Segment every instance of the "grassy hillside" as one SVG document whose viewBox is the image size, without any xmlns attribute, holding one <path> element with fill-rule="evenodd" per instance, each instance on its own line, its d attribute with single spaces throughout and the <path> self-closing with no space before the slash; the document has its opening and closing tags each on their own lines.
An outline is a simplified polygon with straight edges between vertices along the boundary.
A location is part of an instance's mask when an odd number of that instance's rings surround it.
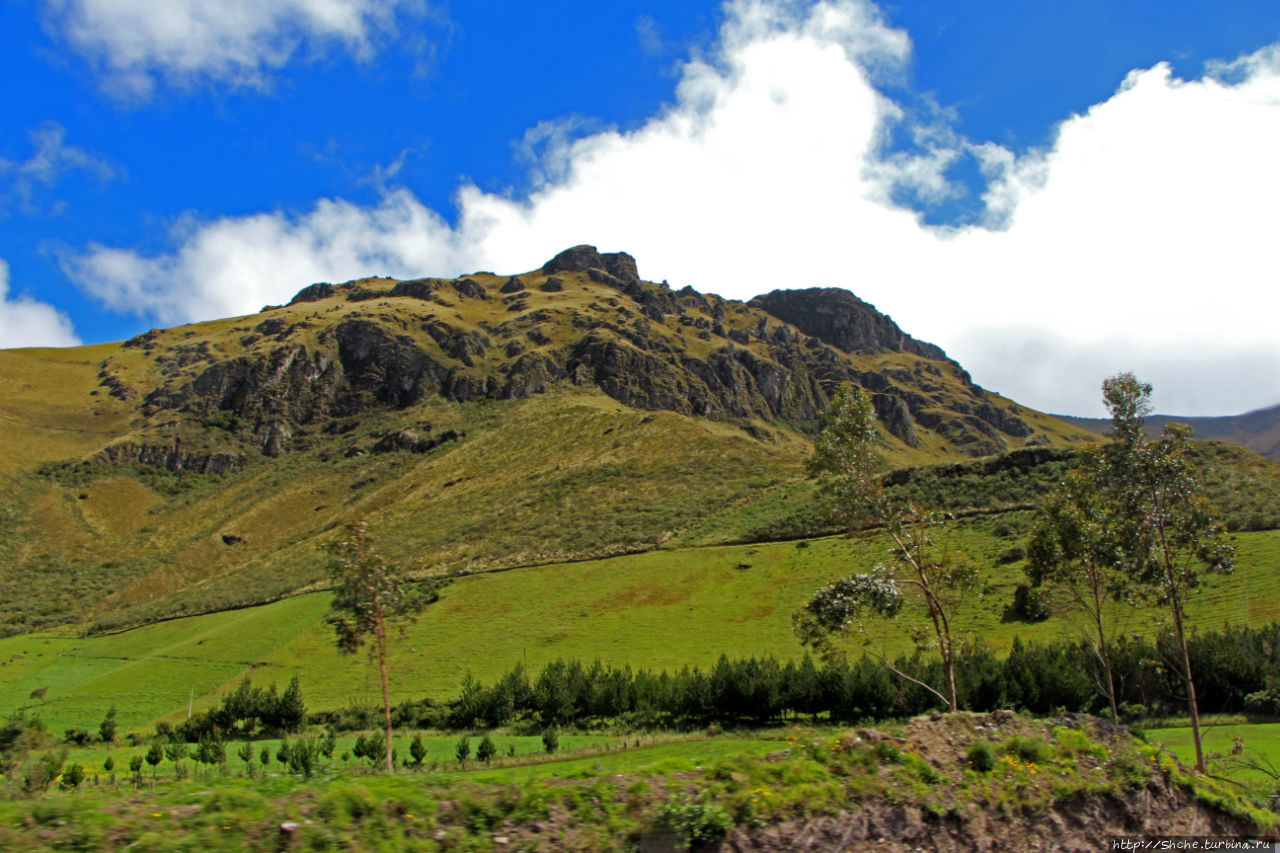
<svg viewBox="0 0 1280 853">
<path fill-rule="evenodd" d="M 361 517 L 379 531 L 387 555 L 429 575 L 628 554 L 660 547 L 810 534 L 821 525 L 792 511 L 815 423 L 835 385 L 849 380 L 869 388 L 884 414 L 886 455 L 898 466 L 965 457 L 1001 449 L 1078 443 L 1086 433 L 976 387 L 939 349 L 908 339 L 891 321 L 842 291 L 797 292 L 798 323 L 845 312 L 869 323 L 875 334 L 855 340 L 785 323 L 760 307 L 639 280 L 630 258 L 576 249 L 527 274 L 402 281 L 379 278 L 305 288 L 293 302 L 252 315 L 151 331 L 125 342 L 67 349 L 0 351 L 0 634 L 74 623 L 109 631 L 162 618 L 267 602 L 312 589 L 324 579 L 323 547 L 339 524 Z"/>
<path fill-rule="evenodd" d="M 790 630 L 790 614 L 819 586 L 843 573 L 867 569 L 884 556 L 888 543 L 875 534 L 856 538 L 832 537 L 809 541 L 680 549 L 469 576 L 454 581 L 393 646 L 393 698 L 454 698 L 466 673 L 489 682 L 521 660 L 534 670 L 559 657 L 593 659 L 655 669 L 712 664 L 721 653 L 796 658 L 804 653 Z M 55 732 L 70 726 L 94 726 L 112 704 L 120 709 L 122 730 L 148 726 L 153 719 L 184 717 L 191 694 L 198 709 L 248 674 L 258 684 L 285 683 L 297 673 L 312 711 L 374 701 L 378 692 L 375 670 L 363 656 L 341 657 L 323 620 L 329 596 L 317 592 L 265 606 L 167 621 L 108 636 L 27 635 L 0 640 L 0 715 L 22 708 L 39 713 Z M 1015 637 L 1046 639 L 1074 635 L 1077 627 L 1066 617 L 1033 624 L 1005 620 L 1015 585 L 1023 581 L 1020 562 L 1001 562 L 1001 555 L 1018 543 L 1025 516 L 967 520 L 948 535 L 945 544 L 988 566 L 989 590 L 966 603 L 959 616 L 960 629 L 1005 650 Z M 1192 619 L 1209 629 L 1228 623 L 1264 624 L 1280 618 L 1280 531 L 1238 534 L 1239 562 L 1234 576 L 1212 579 L 1191 604 Z M 910 613 L 875 627 L 892 650 L 910 649 L 913 618 Z M 1158 627 L 1153 612 L 1122 609 L 1129 630 L 1146 633 Z"/>
</svg>

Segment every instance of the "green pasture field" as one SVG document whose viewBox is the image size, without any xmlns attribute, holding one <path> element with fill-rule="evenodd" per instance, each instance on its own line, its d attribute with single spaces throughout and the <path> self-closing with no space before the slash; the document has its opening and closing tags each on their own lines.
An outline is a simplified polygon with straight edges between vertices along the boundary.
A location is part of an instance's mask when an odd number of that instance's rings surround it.
<svg viewBox="0 0 1280 853">
<path fill-rule="evenodd" d="M 421 736 L 426 752 L 422 768 L 470 776 L 484 770 L 488 781 L 501 781 L 509 773 L 514 778 L 537 778 L 566 775 L 556 768 L 569 763 L 572 773 L 584 765 L 599 763 L 643 769 L 666 759 L 692 755 L 694 759 L 685 763 L 691 767 L 699 762 L 697 756 L 718 757 L 726 750 L 715 740 L 713 749 L 691 750 L 688 743 L 694 738 L 653 735 L 616 736 L 601 734 L 560 733 L 557 752 L 548 756 L 540 736 L 490 733 L 498 754 L 488 766 L 474 760 L 482 735 L 467 734 L 472 757 L 460 768 L 455 757 L 460 734 L 394 730 L 392 744 L 398 761 L 406 764 L 411 761 L 409 749 L 414 736 Z M 128 766 L 133 756 L 145 756 L 151 745 L 146 741 L 137 747 L 123 743 L 66 748 L 66 764 L 80 764 L 89 777 L 97 776 L 102 783 L 112 771 L 122 785 L 129 776 Z M 225 770 L 203 767 L 191 757 L 197 746 L 189 744 L 189 753 L 182 763 L 187 773 L 199 776 L 245 775 L 246 766 L 236 753 L 246 741 L 227 741 Z M 329 772 L 356 771 L 369 763 L 351 756 L 358 735 L 349 732 L 336 738 L 333 759 L 321 759 L 321 766 Z M 262 776 L 261 751 L 269 750 L 268 775 L 289 775 L 275 757 L 282 743 L 280 739 L 250 740 L 254 775 Z M 146 781 L 174 779 L 174 764 L 166 758 L 155 769 L 144 763 L 142 774 Z M 103 765 L 109 757 L 114 765 L 110 772 Z M 382 732 L 372 732 L 381 742 Z"/>
<path fill-rule="evenodd" d="M 471 762 L 461 771 L 452 757 L 457 737 L 426 736 L 427 765 L 436 760 L 451 767 L 446 773 L 400 769 L 392 776 L 360 770 L 356 762 L 327 761 L 310 781 L 284 772 L 274 762 L 265 777 L 259 767 L 249 780 L 229 743 L 226 771 L 203 768 L 186 759 L 187 777 L 175 780 L 172 765 L 166 760 L 156 773 L 144 765 L 141 785 L 136 792 L 127 769 L 129 758 L 141 749 L 114 748 L 115 778 L 102 774 L 101 761 L 109 753 L 101 748 L 71 751 L 67 760 L 84 765 L 88 780 L 76 793 L 52 792 L 37 799 L 0 798 L 0 842 L 35 842 L 41 825 L 59 828 L 47 837 L 72 835 L 74 849 L 114 849 L 112 837 L 130 837 L 139 850 L 195 849 L 242 850 L 274 849 L 272 837 L 260 838 L 260 831 L 312 815 L 318 827 L 306 830 L 334 835 L 335 844 L 321 849 L 392 850 L 437 848 L 412 831 L 416 821 L 437 822 L 442 795 L 493 811 L 495 799 L 516 797 L 536 810 L 561 793 L 556 781 L 601 779 L 606 785 L 622 774 L 656 775 L 697 771 L 713 765 L 768 753 L 789 745 L 784 739 L 746 736 L 695 737 L 631 746 L 607 737 L 561 735 L 561 752 L 554 757 L 525 754 L 539 738 L 494 737 L 501 752 L 508 742 L 517 744 L 518 760 L 498 759 L 489 767 Z M 463 849 L 498 849 L 482 829 Z M 349 748 L 354 738 L 340 738 L 335 755 Z M 253 742 L 255 757 L 263 746 L 278 747 L 278 741 Z M 397 747 L 403 755 L 409 739 L 397 737 Z M 63 837 L 50 848 L 62 849 L 69 842 Z"/>
<path fill-rule="evenodd" d="M 1233 721 L 1217 722 L 1210 717 L 1201 723 L 1202 747 L 1207 758 L 1209 772 L 1244 782 L 1266 786 L 1273 790 L 1280 790 L 1280 780 L 1246 765 L 1253 762 L 1280 774 L 1280 723 L 1252 723 Z M 1191 729 L 1188 725 L 1150 730 L 1147 737 L 1151 742 L 1163 744 L 1182 762 L 1193 766 L 1195 758 Z M 1238 738 L 1245 749 L 1238 755 L 1231 755 Z"/>
<path fill-rule="evenodd" d="M 746 756 L 761 756 L 791 745 L 775 731 L 766 736 L 745 738 L 736 736 L 720 737 L 698 736 L 650 745 L 642 745 L 651 738 L 621 738 L 616 748 L 581 757 L 568 756 L 553 761 L 519 762 L 507 767 L 491 768 L 480 766 L 471 771 L 453 771 L 439 774 L 444 778 L 468 778 L 481 783 L 506 784 L 556 778 L 565 779 L 591 779 L 626 774 L 670 774 L 695 772 L 718 761 L 736 759 Z M 637 747 L 628 747 L 634 740 L 642 744 Z M 561 736 L 562 744 L 567 737 Z"/>
<path fill-rule="evenodd" d="M 501 784 L 550 779 L 583 779 L 620 774 L 669 774 L 695 771 L 721 760 L 767 754 L 791 745 L 777 730 L 762 736 L 652 735 L 560 734 L 557 753 L 547 755 L 540 736 L 490 733 L 498 754 L 490 763 L 478 763 L 474 753 L 482 737 L 467 734 L 472 757 L 461 767 L 456 759 L 459 734 L 415 733 L 399 730 L 393 733 L 393 748 L 399 762 L 410 762 L 409 748 L 415 734 L 421 734 L 426 753 L 421 770 L 431 772 L 435 779 Z M 145 755 L 150 746 L 98 745 L 67 750 L 66 763 L 82 765 L 87 776 L 104 785 L 110 777 L 103 764 L 110 756 L 117 784 L 127 784 L 130 759 Z M 246 764 L 236 755 L 244 741 L 225 742 L 227 760 L 224 769 L 204 767 L 189 756 L 181 762 L 187 774 L 205 778 L 246 775 Z M 350 773 L 369 767 L 367 762 L 349 756 L 357 736 L 338 736 L 332 759 L 321 759 L 319 774 Z M 267 776 L 291 775 L 274 758 L 282 742 L 278 739 L 250 740 L 254 775 L 262 777 L 261 750 L 268 749 L 271 757 L 267 767 Z M 173 782 L 175 765 L 166 758 L 156 768 L 143 764 L 143 781 Z M 419 770 L 398 767 L 397 773 L 411 773 Z M 370 769 L 380 771 L 381 763 Z"/>
<path fill-rule="evenodd" d="M 914 803 L 941 815 L 960 802 L 968 813 L 987 811 L 995 821 L 1019 810 L 1038 811 L 1056 803 L 1087 807 L 1096 796 L 1111 804 L 1163 771 L 1197 799 L 1270 831 L 1276 823 L 1255 798 L 1224 781 L 1179 775 L 1166 753 L 1121 734 L 1103 744 L 1088 733 L 1051 728 L 1050 724 L 1012 716 L 1002 722 L 994 766 L 980 771 L 964 763 L 965 744 L 992 743 L 989 716 L 960 714 L 939 725 L 924 718 L 886 730 L 899 746 L 882 749 L 857 742 L 843 729 L 800 727 L 757 734 L 703 735 L 635 745 L 629 739 L 608 739 L 556 757 L 535 756 L 460 769 L 450 757 L 439 760 L 443 769 L 403 770 L 387 775 L 338 761 L 325 763 L 307 780 L 274 766 L 249 778 L 240 761 L 229 756 L 227 769 L 200 769 L 188 758 L 188 774 L 178 779 L 167 761 L 156 774 L 146 767 L 136 782 L 127 769 L 128 749 L 113 750 L 117 768 L 113 779 L 85 759 L 106 754 L 102 749 L 75 751 L 68 758 L 85 764 L 88 775 L 78 790 L 0 798 L 0 848 L 42 850 L 220 850 L 337 849 L 361 851 L 446 850 L 492 851 L 506 849 L 508 832 L 540 849 L 564 849 L 556 843 L 567 836 L 571 849 L 631 850 L 647 833 L 669 825 L 662 805 L 681 795 L 687 805 L 675 815 L 720 815 L 719 833 L 733 824 L 751 826 L 844 810 L 851 801 Z M 455 737 L 429 736 L 430 758 L 457 743 Z M 1018 761 L 1013 748 L 1036 751 L 1035 762 Z"/>
<path fill-rule="evenodd" d="M 804 652 L 791 630 L 791 614 L 820 586 L 846 573 L 866 570 L 885 557 L 889 542 L 877 535 L 744 545 L 691 548 L 466 576 L 443 588 L 441 598 L 394 640 L 390 661 L 393 702 L 428 696 L 441 701 L 455 697 L 467 672 L 485 684 L 520 662 L 533 674 L 556 658 L 595 660 L 656 670 L 712 665 L 720 654 L 798 659 Z M 39 715 L 55 734 L 73 726 L 94 730 L 110 706 L 117 707 L 120 733 L 149 729 L 157 719 L 181 720 L 189 708 L 204 709 L 248 675 L 258 687 L 276 683 L 281 690 L 298 674 L 309 711 L 380 703 L 377 671 L 364 654 L 340 656 L 324 619 L 330 595 L 316 592 L 268 605 L 167 621 L 107 636 L 24 635 L 0 639 L 0 715 L 22 710 Z M 972 595 L 959 610 L 958 627 L 1003 651 L 1016 638 L 1047 640 L 1076 635 L 1073 620 L 1057 618 L 1034 624 L 1008 620 L 1005 611 L 1022 576 L 1021 562 L 996 563 L 999 554 L 1022 542 L 1028 514 L 966 520 L 945 533 L 940 546 L 986 567 L 989 585 L 983 596 Z M 1236 535 L 1240 556 L 1233 576 L 1211 578 L 1189 606 L 1193 624 L 1215 630 L 1225 624 L 1264 624 L 1280 618 L 1280 530 Z M 892 651 L 910 649 L 910 630 L 920 622 L 908 611 L 892 622 L 874 622 L 876 633 Z M 1146 633 L 1159 627 L 1160 611 L 1121 609 L 1126 629 Z"/>
</svg>

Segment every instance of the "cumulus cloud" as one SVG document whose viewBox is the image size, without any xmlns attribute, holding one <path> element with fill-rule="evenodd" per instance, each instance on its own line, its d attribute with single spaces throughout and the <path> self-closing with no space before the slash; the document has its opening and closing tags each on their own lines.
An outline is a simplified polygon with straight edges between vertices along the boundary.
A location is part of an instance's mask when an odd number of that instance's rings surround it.
<svg viewBox="0 0 1280 853">
<path fill-rule="evenodd" d="M 25 296 L 9 298 L 9 282 L 10 276 L 8 264 L 0 258 L 0 349 L 39 346 L 73 346 L 81 343 L 68 317 L 51 306 Z"/>
<path fill-rule="evenodd" d="M 210 81 L 237 87 L 260 88 L 268 84 L 271 75 L 304 49 L 317 53 L 336 47 L 363 61 L 373 55 L 377 46 L 395 33 L 402 16 L 422 16 L 427 10 L 424 0 L 224 0 L 214 3 L 203 0 L 44 0 L 48 26 L 101 71 L 110 90 L 125 97 L 146 97 L 160 80 L 183 88 Z"/>
<path fill-rule="evenodd" d="M 1099 415 L 1098 386 L 1106 374 L 1129 368 L 1156 385 L 1157 407 L 1186 414 L 1223 413 L 1274 404 L 1280 396 L 1280 354 L 1271 327 L 1280 305 L 1269 249 L 1272 200 L 1280 195 L 1280 65 L 1273 50 L 1225 64 L 1199 80 L 1178 79 L 1165 64 L 1132 72 L 1109 100 L 1065 121 L 1047 148 L 1023 154 L 958 137 L 940 113 L 921 119 L 881 93 L 885 80 L 898 80 L 911 52 L 908 36 L 886 25 L 874 6 L 855 0 L 811 3 L 740 0 L 729 5 L 716 52 L 684 63 L 672 103 L 632 132 L 551 124 L 531 132 L 525 147 L 540 147 L 526 195 L 493 194 L 465 184 L 456 192 L 457 222 L 452 226 L 403 188 L 391 190 L 373 207 L 326 199 L 302 216 L 282 212 L 178 225 L 172 253 L 150 256 L 98 246 L 67 262 L 69 271 L 88 291 L 116 309 L 147 312 L 169 322 L 251 311 L 266 302 L 279 302 L 311 280 L 341 280 L 367 274 L 452 275 L 480 268 L 511 272 L 531 268 L 560 249 L 583 241 L 636 254 L 643 276 L 742 298 L 780 287 L 843 285 L 890 314 L 910 333 L 943 346 L 987 386 L 1038 409 Z M 894 199 L 942 200 L 961 190 L 946 179 L 948 166 L 961 156 L 977 157 L 988 180 L 981 223 L 934 228 Z M 890 145 L 904 135 L 916 141 L 909 153 Z"/>
<path fill-rule="evenodd" d="M 32 152 L 26 160 L 10 160 L 0 156 L 0 213 L 10 203 L 15 201 L 29 213 L 37 208 L 36 195 L 39 189 L 52 187 L 63 175 L 72 172 L 79 172 L 105 182 L 117 176 L 116 169 L 106 160 L 67 143 L 65 128 L 54 122 L 46 122 L 30 132 Z"/>
</svg>

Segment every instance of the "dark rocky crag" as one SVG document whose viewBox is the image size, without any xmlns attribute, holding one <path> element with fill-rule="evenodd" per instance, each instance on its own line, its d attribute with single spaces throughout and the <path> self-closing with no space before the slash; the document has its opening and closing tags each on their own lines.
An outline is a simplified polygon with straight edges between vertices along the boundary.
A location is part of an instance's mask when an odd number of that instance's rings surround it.
<svg viewBox="0 0 1280 853">
<path fill-rule="evenodd" d="M 793 290 L 776 290 L 751 300 L 749 304 L 846 353 L 872 353 L 886 350 L 909 353 L 933 360 L 950 362 L 941 347 L 914 339 L 901 330 L 894 321 L 848 291 L 837 288 L 815 288 Z"/>
<path fill-rule="evenodd" d="M 811 430 L 838 385 L 849 381 L 867 389 L 887 432 L 911 448 L 925 429 L 973 455 L 996 452 L 1032 435 L 1032 427 L 1012 410 L 994 403 L 941 348 L 909 337 L 889 318 L 844 290 L 829 288 L 773 292 L 744 303 L 641 280 L 635 259 L 625 253 L 602 253 L 587 245 L 562 252 L 534 272 L 503 278 L 480 273 L 458 279 L 368 280 L 338 285 L 317 283 L 301 290 L 288 305 L 324 305 L 351 306 L 327 323 L 266 317 L 242 341 L 244 352 L 220 358 L 205 345 L 162 348 L 159 331 L 146 340 L 147 353 L 175 368 L 142 401 L 144 413 L 219 424 L 268 457 L 290 452 L 298 432 L 374 409 L 403 410 L 433 395 L 455 402 L 519 398 L 547 391 L 557 381 L 595 387 L 628 406 L 719 419 L 758 419 Z M 915 356 L 914 366 L 868 367 L 866 357 L 889 353 Z M 554 301 L 591 288 L 597 296 L 585 309 L 558 310 Z M 490 313 L 478 325 L 452 310 L 461 300 Z M 385 310 L 394 300 L 412 300 L 416 325 Z M 192 463 L 151 449 L 135 461 L 170 459 L 184 468 Z M 112 456 L 129 457 L 123 446 Z"/>
</svg>

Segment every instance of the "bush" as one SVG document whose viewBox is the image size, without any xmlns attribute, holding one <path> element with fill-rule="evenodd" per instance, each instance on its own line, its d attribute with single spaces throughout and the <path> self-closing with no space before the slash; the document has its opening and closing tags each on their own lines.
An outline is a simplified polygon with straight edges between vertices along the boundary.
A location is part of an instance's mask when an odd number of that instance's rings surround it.
<svg viewBox="0 0 1280 853">
<path fill-rule="evenodd" d="M 85 772 L 83 766 L 77 763 L 68 764 L 63 770 L 60 786 L 63 790 L 76 790 L 85 779 Z"/>
<path fill-rule="evenodd" d="M 1021 546 L 1016 545 L 1002 551 L 996 556 L 995 561 L 996 565 L 1006 565 L 1024 559 L 1025 555 L 1025 549 Z"/>
<path fill-rule="evenodd" d="M 1015 589 L 1012 611 L 1015 617 L 1024 621 L 1033 622 L 1043 621 L 1052 615 L 1052 597 L 1048 590 L 1038 587 L 1032 587 L 1026 584 L 1019 584 Z"/>
<path fill-rule="evenodd" d="M 981 773 L 988 773 L 995 767 L 996 754 L 992 745 L 986 741 L 979 741 L 970 745 L 966 751 L 966 762 L 974 770 Z"/>
<path fill-rule="evenodd" d="M 1033 764 L 1043 763 L 1053 757 L 1053 750 L 1051 746 L 1039 740 L 1019 736 L 1015 736 L 1004 744 L 1004 752 L 1026 763 Z"/>
<path fill-rule="evenodd" d="M 66 743 L 81 747 L 86 746 L 93 740 L 93 736 L 85 729 L 71 728 L 64 731 L 64 740 Z"/>
<path fill-rule="evenodd" d="M 497 752 L 496 747 L 489 735 L 486 733 L 478 745 L 476 752 L 476 760 L 486 763 L 490 762 Z"/>
<path fill-rule="evenodd" d="M 553 754 L 558 750 L 558 731 L 553 727 L 549 727 L 542 732 L 542 742 L 546 753 Z"/>
<path fill-rule="evenodd" d="M 352 755 L 358 758 L 365 758 L 374 766 L 381 760 L 385 758 L 385 742 L 383 738 L 374 734 L 362 735 L 358 736 L 352 750 Z"/>
<path fill-rule="evenodd" d="M 1252 713 L 1275 716 L 1280 715 L 1280 690 L 1272 687 L 1245 695 L 1244 702 L 1245 709 Z"/>
<path fill-rule="evenodd" d="M 105 717 L 101 722 L 99 728 L 100 738 L 103 743 L 113 743 L 116 741 L 117 727 L 116 716 L 117 712 L 114 706 L 110 708 Z"/>
<path fill-rule="evenodd" d="M 206 733 L 200 740 L 194 758 L 199 763 L 211 766 L 224 764 L 226 760 L 225 745 L 221 739 L 210 733 Z"/>
<path fill-rule="evenodd" d="M 325 738 L 310 737 L 299 739 L 291 743 L 286 741 L 281 750 L 287 752 L 286 760 L 281 763 L 286 763 L 291 772 L 303 775 L 306 778 L 311 778 L 319 764 L 324 748 Z"/>
<path fill-rule="evenodd" d="M 676 832 L 685 844 L 690 847 L 715 841 L 724 837 L 732 826 L 732 818 L 719 804 L 702 802 L 681 794 L 667 801 L 658 811 L 658 822 Z"/>
<path fill-rule="evenodd" d="M 410 745 L 409 751 L 414 766 L 420 767 L 427 753 L 421 734 L 415 736 Z"/>
<path fill-rule="evenodd" d="M 51 751 L 41 756 L 28 767 L 23 779 L 23 789 L 29 793 L 36 793 L 44 791 L 62 772 L 65 752 L 55 753 Z"/>
</svg>

